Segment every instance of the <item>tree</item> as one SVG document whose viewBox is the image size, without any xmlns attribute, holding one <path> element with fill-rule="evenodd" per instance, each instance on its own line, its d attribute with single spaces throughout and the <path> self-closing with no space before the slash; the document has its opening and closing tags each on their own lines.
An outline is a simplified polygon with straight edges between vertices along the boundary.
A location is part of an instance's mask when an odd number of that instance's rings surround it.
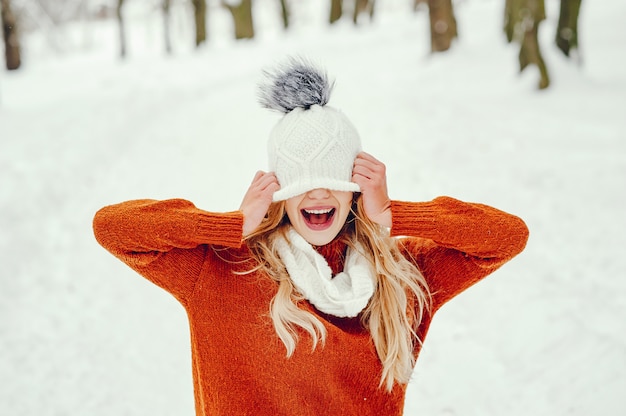
<svg viewBox="0 0 626 416">
<path fill-rule="evenodd" d="M 21 57 L 20 46 L 17 29 L 17 20 L 11 9 L 10 0 L 0 0 L 0 10 L 3 32 L 3 37 L 5 48 L 5 62 L 7 70 L 17 70 L 21 65 Z"/>
<path fill-rule="evenodd" d="M 330 14 L 329 19 L 329 23 L 332 24 L 339 20 L 342 16 L 343 12 L 343 0 L 331 0 Z"/>
<path fill-rule="evenodd" d="M 195 42 L 196 48 L 203 44 L 206 40 L 206 19 L 207 9 L 206 0 L 192 0 L 192 4 L 194 9 L 194 13 L 195 31 L 196 35 L 195 38 Z"/>
<path fill-rule="evenodd" d="M 431 44 L 431 52 L 440 52 L 448 50 L 451 46 L 452 40 L 458 36 L 456 20 L 454 15 L 452 1 L 450 0 L 428 0 L 430 24 Z"/>
<path fill-rule="evenodd" d="M 172 50 L 171 42 L 170 37 L 170 16 L 171 0 L 163 0 L 162 7 L 164 23 L 164 35 L 165 49 L 167 54 L 171 54 Z"/>
<path fill-rule="evenodd" d="M 122 11 L 125 0 L 118 0 L 116 10 L 116 14 L 118 22 L 118 28 L 120 47 L 119 53 L 121 58 L 125 58 L 127 53 L 126 42 L 125 26 Z"/>
<path fill-rule="evenodd" d="M 289 25 L 289 14 L 290 14 L 287 2 L 287 0 L 280 0 L 281 10 L 281 15 L 284 29 L 288 29 Z"/>
<path fill-rule="evenodd" d="M 358 18 L 361 13 L 368 13 L 370 20 L 372 20 L 374 15 L 374 10 L 375 0 L 354 0 L 353 19 L 353 23 L 356 25 L 358 22 Z"/>
<path fill-rule="evenodd" d="M 352 11 L 352 18 L 354 25 L 358 24 L 358 19 L 361 13 L 366 13 L 369 15 L 370 20 L 373 19 L 374 14 L 374 10 L 375 0 L 353 0 L 352 3 L 353 6 Z M 331 0 L 329 22 L 331 25 L 341 19 L 343 15 L 344 0 Z"/>
<path fill-rule="evenodd" d="M 234 21 L 235 39 L 250 39 L 254 37 L 254 28 L 252 12 L 252 0 L 242 0 L 237 4 L 232 4 L 226 0 L 222 0 L 222 5 L 228 9 L 231 13 Z"/>
<path fill-rule="evenodd" d="M 568 57 L 570 56 L 570 51 L 573 49 L 578 49 L 578 20 L 581 3 L 582 0 L 561 0 L 560 7 L 560 12 L 556 35 L 556 43 L 559 49 Z"/>
<path fill-rule="evenodd" d="M 544 0 L 506 0 L 505 7 L 505 23 L 504 27 L 508 42 L 516 42 L 521 45 L 519 55 L 520 73 L 532 63 L 538 67 L 540 74 L 539 89 L 545 89 L 550 85 L 550 81 L 547 68 L 540 51 L 538 39 L 538 31 L 539 25 L 545 18 L 545 13 Z"/>
</svg>

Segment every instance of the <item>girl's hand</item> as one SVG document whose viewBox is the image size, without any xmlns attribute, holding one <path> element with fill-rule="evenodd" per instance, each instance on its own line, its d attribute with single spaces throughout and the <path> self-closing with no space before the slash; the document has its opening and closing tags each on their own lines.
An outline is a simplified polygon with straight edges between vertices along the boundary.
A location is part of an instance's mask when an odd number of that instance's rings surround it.
<svg viewBox="0 0 626 416">
<path fill-rule="evenodd" d="M 280 187 L 277 179 L 273 172 L 268 172 L 258 171 L 244 197 L 239 209 L 243 214 L 244 221 L 243 226 L 243 236 L 245 237 L 252 233 L 261 223 L 265 216 L 272 201 L 273 195 Z"/>
<path fill-rule="evenodd" d="M 391 210 L 391 202 L 387 192 L 386 169 L 384 164 L 365 152 L 360 152 L 355 159 L 353 171 L 352 180 L 360 186 L 363 200 L 363 205 L 365 212 L 369 219 L 378 224 L 387 227 L 391 227 L 392 223 Z"/>
</svg>

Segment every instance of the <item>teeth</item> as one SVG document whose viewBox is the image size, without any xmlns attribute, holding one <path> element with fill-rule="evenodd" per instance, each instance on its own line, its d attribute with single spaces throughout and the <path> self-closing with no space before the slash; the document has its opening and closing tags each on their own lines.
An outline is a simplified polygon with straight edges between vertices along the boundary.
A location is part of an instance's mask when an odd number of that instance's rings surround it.
<svg viewBox="0 0 626 416">
<path fill-rule="evenodd" d="M 316 215 L 327 214 L 331 212 L 332 210 L 332 208 L 328 208 L 330 209 L 318 209 L 320 210 L 312 209 L 313 210 L 304 209 L 304 211 L 308 214 L 312 214 Z"/>
</svg>

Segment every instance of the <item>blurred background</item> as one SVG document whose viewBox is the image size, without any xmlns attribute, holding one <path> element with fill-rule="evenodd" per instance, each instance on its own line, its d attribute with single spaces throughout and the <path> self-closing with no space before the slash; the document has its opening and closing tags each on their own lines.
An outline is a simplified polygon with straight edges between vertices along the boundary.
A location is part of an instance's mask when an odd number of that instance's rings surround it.
<svg viewBox="0 0 626 416">
<path fill-rule="evenodd" d="M 184 310 L 171 296 L 142 279 L 96 244 L 90 227 L 94 212 L 104 205 L 135 198 L 186 198 L 208 211 L 235 211 L 256 170 L 266 169 L 266 137 L 279 116 L 259 106 L 255 92 L 263 70 L 292 55 L 302 55 L 325 67 L 336 82 L 330 104 L 344 111 L 359 129 L 365 149 L 387 164 L 390 197 L 400 200 L 428 200 L 440 195 L 489 204 L 524 218 L 532 234 L 525 252 L 444 307 L 435 318 L 408 389 L 406 415 L 617 415 L 626 412 L 626 279 L 624 192 L 626 188 L 626 48 L 625 3 L 619 0 L 282 0 L 0 0 L 3 34 L 0 80 L 0 415 L 190 415 L 194 413 L 188 328 Z"/>
<path fill-rule="evenodd" d="M 68 52 L 78 46 L 90 49 L 94 41 L 87 26 L 113 20 L 117 22 L 118 53 L 121 58 L 126 58 L 137 24 L 135 17 L 141 15 L 161 13 L 162 28 L 151 28 L 154 36 L 161 38 L 163 51 L 167 54 L 174 53 L 173 38 L 186 37 L 186 46 L 200 48 L 212 38 L 228 35 L 237 40 L 250 39 L 267 34 L 268 26 L 273 32 L 302 26 L 302 20 L 311 20 L 310 8 L 302 15 L 302 2 L 291 0 L 146 0 L 2 0 L 1 5 L 6 69 L 15 70 L 21 67 L 23 34 L 38 32 L 45 38 L 46 46 L 57 53 Z M 447 51 L 459 35 L 455 10 L 467 0 L 413 0 L 397 1 L 373 0 L 320 0 L 316 6 L 316 17 L 326 20 L 328 27 L 349 20 L 356 26 L 371 24 L 377 16 L 376 11 L 393 3 L 396 8 L 403 8 L 406 13 L 426 13 L 429 20 L 429 37 L 430 51 L 434 53 Z M 540 25 L 546 18 L 545 0 L 505 0 L 501 6 L 500 25 L 507 41 L 519 43 L 519 63 L 521 71 L 530 65 L 536 65 L 540 72 L 539 88 L 547 88 L 550 82 L 548 69 L 542 56 L 538 32 Z M 553 41 L 566 57 L 578 60 L 578 24 L 582 0 L 560 0 L 553 3 L 559 3 L 557 24 L 554 30 Z M 67 35 L 68 26 L 83 25 L 84 33 L 78 44 Z M 274 21 L 266 25 L 260 10 L 274 15 Z M 214 23 L 220 27 L 213 31 Z"/>
</svg>

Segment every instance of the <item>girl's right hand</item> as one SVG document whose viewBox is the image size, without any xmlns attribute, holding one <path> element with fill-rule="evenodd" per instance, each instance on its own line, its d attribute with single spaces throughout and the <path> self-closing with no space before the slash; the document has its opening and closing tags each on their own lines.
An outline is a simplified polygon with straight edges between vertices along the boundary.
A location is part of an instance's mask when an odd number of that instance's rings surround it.
<svg viewBox="0 0 626 416">
<path fill-rule="evenodd" d="M 265 216 L 272 201 L 273 193 L 280 189 L 277 178 L 273 172 L 268 172 L 258 171 L 244 197 L 239 209 L 243 214 L 244 221 L 243 226 L 243 236 L 245 237 L 252 233 L 261 223 Z"/>
</svg>

